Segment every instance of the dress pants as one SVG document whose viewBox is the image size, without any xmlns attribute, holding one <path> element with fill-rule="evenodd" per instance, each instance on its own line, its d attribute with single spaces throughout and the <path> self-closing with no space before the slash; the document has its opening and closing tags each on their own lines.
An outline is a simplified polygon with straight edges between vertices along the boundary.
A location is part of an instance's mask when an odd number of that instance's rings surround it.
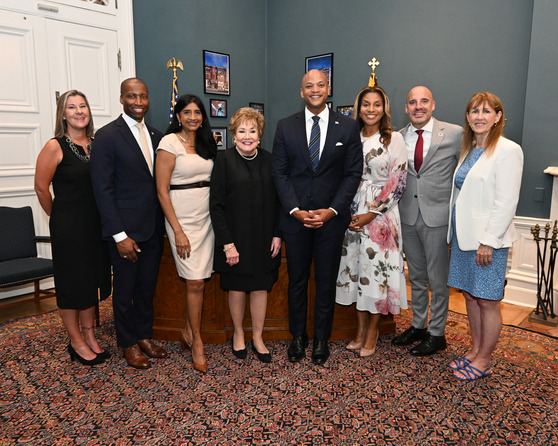
<svg viewBox="0 0 558 446">
<path fill-rule="evenodd" d="M 447 284 L 449 269 L 449 249 L 446 239 L 448 229 L 447 225 L 439 227 L 427 227 L 419 211 L 416 223 L 412 225 L 402 224 L 403 248 L 407 263 L 409 278 L 411 283 L 413 319 L 412 326 L 419 329 L 428 327 L 429 333 L 434 336 L 443 336 L 448 315 L 449 291 Z M 429 286 L 431 291 L 430 313 L 431 319 L 428 325 L 429 294 L 428 290 Z"/>
<path fill-rule="evenodd" d="M 314 314 L 314 339 L 328 340 L 331 334 L 335 305 L 336 283 L 339 268 L 344 232 L 337 235 L 325 235 L 322 229 L 311 229 L 305 228 L 295 234 L 284 234 L 289 280 L 288 290 L 289 324 L 290 331 L 293 336 L 303 336 L 306 332 L 306 325 L 308 305 L 308 282 L 310 274 L 312 259 L 314 259 L 314 266 L 316 285 L 316 290 Z"/>
<path fill-rule="evenodd" d="M 113 293 L 112 297 L 115 327 L 118 346 L 125 348 L 133 346 L 140 339 L 148 339 L 152 338 L 153 312 L 153 298 L 156 286 L 159 266 L 163 247 L 163 239 L 159 236 L 155 236 L 144 242 L 136 242 L 141 252 L 137 253 L 138 259 L 135 263 L 121 257 L 114 242 L 109 243 L 111 262 L 113 266 Z"/>
</svg>

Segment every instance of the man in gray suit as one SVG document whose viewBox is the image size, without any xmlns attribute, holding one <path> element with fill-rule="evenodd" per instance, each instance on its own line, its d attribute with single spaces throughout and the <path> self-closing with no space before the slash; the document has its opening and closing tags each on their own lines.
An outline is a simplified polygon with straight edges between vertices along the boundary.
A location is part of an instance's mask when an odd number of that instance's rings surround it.
<svg viewBox="0 0 558 446">
<path fill-rule="evenodd" d="M 411 283 L 413 318 L 411 327 L 393 339 L 391 344 L 402 346 L 422 341 L 410 350 L 410 354 L 417 356 L 431 355 L 447 347 L 444 332 L 448 313 L 449 291 L 447 284 L 449 264 L 449 251 L 446 239 L 448 229 L 449 205 L 453 175 L 459 157 L 461 140 L 463 129 L 456 125 L 438 121 L 431 116 L 435 106 L 431 91 L 421 85 L 410 90 L 404 108 L 411 122 L 402 131 L 408 151 L 408 172 L 406 190 L 399 203 L 402 226 L 403 247 L 407 263 L 409 278 Z M 429 285 L 431 292 L 431 317 L 428 325 Z"/>
</svg>

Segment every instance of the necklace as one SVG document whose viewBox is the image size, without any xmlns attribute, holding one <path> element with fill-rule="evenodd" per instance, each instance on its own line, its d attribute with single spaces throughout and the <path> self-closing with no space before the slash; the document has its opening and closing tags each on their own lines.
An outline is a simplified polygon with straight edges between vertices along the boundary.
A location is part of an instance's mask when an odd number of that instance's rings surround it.
<svg viewBox="0 0 558 446">
<path fill-rule="evenodd" d="M 251 160 L 255 159 L 258 154 L 258 150 L 257 148 L 254 154 L 255 155 L 250 156 L 246 156 L 242 154 L 238 148 L 238 147 L 235 146 L 236 149 L 239 154 L 243 159 L 247 160 Z"/>
<path fill-rule="evenodd" d="M 73 152 L 81 161 L 86 163 L 90 162 L 91 146 L 91 139 L 89 139 L 89 142 L 86 147 L 87 147 L 87 154 L 85 155 L 80 154 L 78 149 L 75 144 L 68 135 L 67 137 L 66 135 L 66 141 Z"/>
<path fill-rule="evenodd" d="M 191 147 L 195 147 L 195 144 L 191 144 L 188 139 L 183 138 L 181 134 L 179 133 L 177 133 L 177 135 L 183 142 L 187 144 Z"/>
</svg>

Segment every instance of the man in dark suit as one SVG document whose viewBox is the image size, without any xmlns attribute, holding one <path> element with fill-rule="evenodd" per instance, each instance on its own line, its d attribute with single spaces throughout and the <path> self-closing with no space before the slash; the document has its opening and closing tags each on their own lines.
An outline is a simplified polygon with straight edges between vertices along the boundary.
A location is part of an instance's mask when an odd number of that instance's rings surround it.
<svg viewBox="0 0 558 446">
<path fill-rule="evenodd" d="M 163 215 L 158 201 L 154 175 L 155 151 L 163 134 L 144 123 L 144 118 L 149 106 L 148 88 L 144 82 L 136 78 L 131 78 L 122 82 L 120 99 L 124 113 L 114 121 L 103 127 L 96 133 L 91 156 L 91 170 L 94 193 L 102 221 L 103 237 L 109 241 L 110 254 L 113 267 L 113 305 L 117 342 L 123 349 L 124 356 L 131 367 L 145 369 L 151 365 L 144 353 L 150 357 L 162 358 L 167 356 L 167 352 L 151 340 L 153 319 L 153 301 L 162 249 L 162 238 L 164 231 Z"/>
<path fill-rule="evenodd" d="M 408 151 L 408 169 L 406 189 L 399 203 L 402 226 L 403 246 L 406 258 L 409 278 L 411 283 L 413 318 L 411 327 L 391 340 L 393 345 L 404 346 L 421 341 L 409 351 L 416 356 L 431 355 L 446 348 L 445 327 L 448 313 L 449 297 L 449 289 L 447 285 L 449 266 L 449 249 L 446 239 L 448 230 L 449 208 L 453 174 L 458 161 L 463 130 L 460 126 L 436 120 L 431 116 L 435 108 L 432 92 L 424 86 L 417 86 L 410 90 L 405 107 L 410 123 L 400 131 L 403 135 Z M 430 301 L 430 322 L 427 320 Z M 431 291 L 431 299 L 429 300 L 429 287 Z"/>
<path fill-rule="evenodd" d="M 320 70 L 311 70 L 303 76 L 300 93 L 307 106 L 303 110 L 278 122 L 273 147 L 272 173 L 281 204 L 280 227 L 285 241 L 289 280 L 288 293 L 290 329 L 293 339 L 288 349 L 288 358 L 292 363 L 304 359 L 308 340 L 306 329 L 307 309 L 307 291 L 312 259 L 314 259 L 316 290 L 314 317 L 314 338 L 312 360 L 315 364 L 324 364 L 329 356 L 327 341 L 331 334 L 335 302 L 335 286 L 339 267 L 343 237 L 350 220 L 350 205 L 358 187 L 363 170 L 362 146 L 355 121 L 329 110 L 326 106 L 328 94 L 328 80 Z"/>
</svg>

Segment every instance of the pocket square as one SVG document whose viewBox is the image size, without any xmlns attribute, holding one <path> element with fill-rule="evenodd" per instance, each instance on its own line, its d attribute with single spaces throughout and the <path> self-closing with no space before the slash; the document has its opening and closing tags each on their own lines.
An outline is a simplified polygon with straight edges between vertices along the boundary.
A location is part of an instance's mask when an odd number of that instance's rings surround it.
<svg viewBox="0 0 558 446">
<path fill-rule="evenodd" d="M 336 146 L 341 146 L 344 144 L 342 142 L 338 142 L 337 141 Z"/>
</svg>

